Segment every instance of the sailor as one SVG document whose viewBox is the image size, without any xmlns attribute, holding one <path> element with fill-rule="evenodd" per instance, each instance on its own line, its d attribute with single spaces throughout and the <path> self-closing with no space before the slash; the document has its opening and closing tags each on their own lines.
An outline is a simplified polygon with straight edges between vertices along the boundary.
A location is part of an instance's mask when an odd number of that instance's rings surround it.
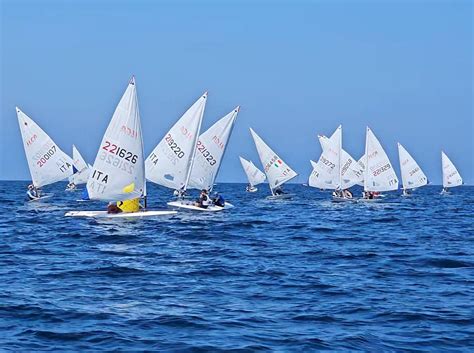
<svg viewBox="0 0 474 353">
<path fill-rule="evenodd" d="M 208 208 L 211 203 L 211 201 L 209 197 L 206 189 L 203 189 L 200 194 L 200 196 L 198 200 L 195 205 L 198 207 L 204 208 Z"/>
<path fill-rule="evenodd" d="M 31 184 L 29 185 L 28 186 L 27 195 L 30 201 L 31 200 L 35 200 L 39 198 L 39 193 L 36 187 L 33 187 L 35 186 Z"/>
<path fill-rule="evenodd" d="M 225 200 L 222 195 L 216 192 L 213 195 L 213 201 L 214 205 L 221 207 L 224 207 L 225 205 Z"/>
<path fill-rule="evenodd" d="M 76 184 L 74 182 L 70 182 L 70 184 L 69 182 L 66 189 L 69 190 L 75 190 L 76 188 Z"/>
<path fill-rule="evenodd" d="M 186 190 L 184 190 L 184 186 L 182 187 L 178 190 L 174 190 L 173 194 L 178 198 L 184 198 L 186 194 Z"/>
<path fill-rule="evenodd" d="M 275 195 L 283 195 L 284 193 L 281 187 L 279 187 L 275 189 L 274 192 Z"/>
<path fill-rule="evenodd" d="M 345 189 L 344 191 L 343 189 L 342 196 L 345 198 L 351 199 L 353 196 L 349 189 Z"/>
<path fill-rule="evenodd" d="M 247 183 L 246 190 L 248 193 L 251 189 L 252 188 L 250 182 L 248 185 Z"/>
<path fill-rule="evenodd" d="M 118 205 L 112 202 L 109 202 L 108 206 L 107 207 L 107 213 L 112 214 L 117 214 L 122 212 L 122 210 L 117 206 Z"/>
</svg>

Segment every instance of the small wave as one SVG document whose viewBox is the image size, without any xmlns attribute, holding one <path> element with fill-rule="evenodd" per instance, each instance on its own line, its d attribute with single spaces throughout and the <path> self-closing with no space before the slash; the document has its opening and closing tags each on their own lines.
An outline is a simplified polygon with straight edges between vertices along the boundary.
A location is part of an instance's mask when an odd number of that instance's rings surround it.
<svg viewBox="0 0 474 353">
<path fill-rule="evenodd" d="M 433 258 L 425 260 L 425 265 L 430 266 L 438 268 L 459 268 L 470 267 L 474 267 L 474 265 L 471 263 L 458 260 L 449 259 L 445 258 Z"/>
</svg>

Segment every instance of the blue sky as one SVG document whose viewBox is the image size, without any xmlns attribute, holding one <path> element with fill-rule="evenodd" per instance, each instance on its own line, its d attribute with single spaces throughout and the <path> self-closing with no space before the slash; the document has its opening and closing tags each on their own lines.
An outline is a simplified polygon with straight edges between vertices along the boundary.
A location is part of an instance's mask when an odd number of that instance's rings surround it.
<svg viewBox="0 0 474 353">
<path fill-rule="evenodd" d="M 469 185 L 474 183 L 473 101 L 473 4 L 469 1 L 204 1 L 2 1 L 1 28 L 0 179 L 30 179 L 14 107 L 18 106 L 41 126 L 62 149 L 70 152 L 73 142 L 89 162 L 93 162 L 103 133 L 131 75 L 136 75 L 146 154 L 150 152 L 171 126 L 203 91 L 210 91 L 203 124 L 204 129 L 237 105 L 242 107 L 217 181 L 245 181 L 237 155 L 259 162 L 249 131 L 251 125 L 300 175 L 297 182 L 305 182 L 311 170 L 309 160 L 318 158 L 320 150 L 316 134 L 331 134 L 338 124 L 343 124 L 343 147 L 356 158 L 363 154 L 366 124 L 374 130 L 398 171 L 397 141 L 401 142 L 415 158 L 433 183 L 441 183 L 441 149 L 445 150 Z"/>
</svg>

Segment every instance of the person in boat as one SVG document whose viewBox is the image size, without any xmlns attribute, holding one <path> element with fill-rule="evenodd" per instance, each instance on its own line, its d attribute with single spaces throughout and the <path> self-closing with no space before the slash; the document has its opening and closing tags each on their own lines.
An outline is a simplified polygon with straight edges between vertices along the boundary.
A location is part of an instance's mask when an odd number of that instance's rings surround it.
<svg viewBox="0 0 474 353">
<path fill-rule="evenodd" d="M 364 198 L 367 199 L 374 199 L 375 197 L 375 193 L 371 191 L 366 191 L 364 194 Z"/>
<path fill-rule="evenodd" d="M 185 197 L 186 195 L 186 191 L 183 185 L 183 187 L 179 188 L 181 189 L 174 190 L 173 194 L 178 198 L 180 198 L 180 199 Z"/>
<path fill-rule="evenodd" d="M 66 190 L 67 190 L 71 191 L 76 189 L 76 184 L 73 182 L 69 182 L 71 183 L 68 183 Z"/>
<path fill-rule="evenodd" d="M 281 187 L 279 187 L 275 189 L 274 192 L 275 195 L 283 195 L 284 193 L 284 192 Z"/>
<path fill-rule="evenodd" d="M 200 196 L 195 205 L 195 206 L 203 208 L 208 208 L 211 203 L 208 193 L 206 189 L 202 189 L 204 190 L 201 190 Z"/>
<path fill-rule="evenodd" d="M 346 189 L 342 191 L 342 195 L 343 197 L 348 199 L 352 199 L 353 195 L 349 189 Z"/>
<path fill-rule="evenodd" d="M 116 203 L 110 202 L 109 203 L 107 207 L 107 213 L 110 214 L 117 214 L 122 212 L 122 210 L 118 207 Z"/>
<path fill-rule="evenodd" d="M 224 207 L 225 205 L 225 200 L 222 195 L 216 192 L 213 194 L 213 198 L 212 200 L 214 205 L 221 207 Z"/>
<path fill-rule="evenodd" d="M 249 191 L 253 188 L 252 187 L 250 183 L 248 185 L 247 183 L 246 190 L 247 192 L 251 192 Z"/>
<path fill-rule="evenodd" d="M 29 185 L 28 186 L 27 195 L 30 200 L 35 200 L 39 198 L 40 198 L 40 194 L 38 190 L 35 186 L 31 184 Z"/>
</svg>

